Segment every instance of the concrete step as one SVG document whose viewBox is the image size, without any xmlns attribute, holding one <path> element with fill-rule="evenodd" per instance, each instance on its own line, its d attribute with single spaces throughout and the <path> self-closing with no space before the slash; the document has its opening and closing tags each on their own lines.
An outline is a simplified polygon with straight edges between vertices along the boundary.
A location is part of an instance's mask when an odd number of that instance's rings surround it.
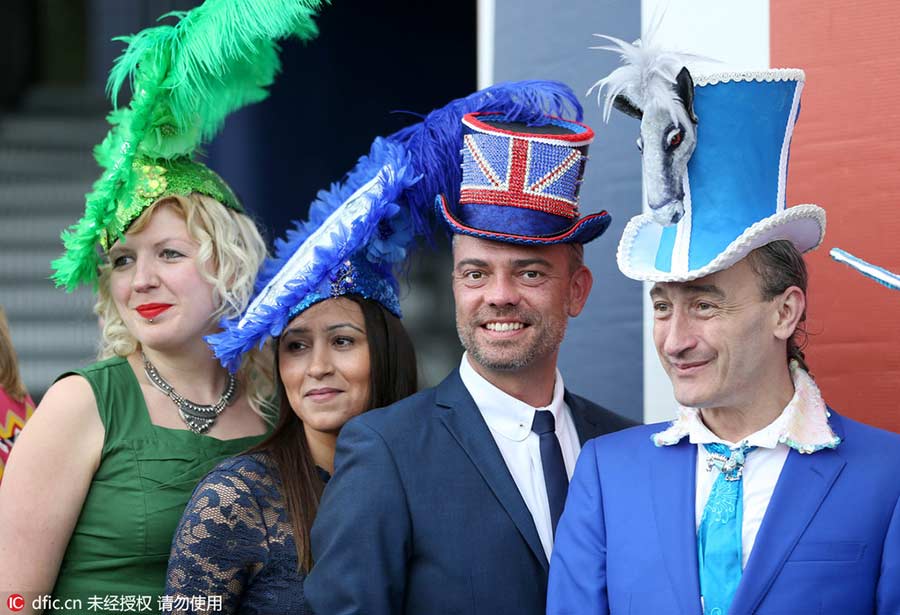
<svg viewBox="0 0 900 615">
<path fill-rule="evenodd" d="M 89 149 L 67 150 L 47 150 L 0 144 L 0 182 L 9 182 L 26 180 L 47 180 L 51 181 L 84 179 L 99 176 L 99 169 Z"/>
<path fill-rule="evenodd" d="M 28 357 L 32 359 L 44 359 L 56 356 L 84 356 L 86 351 L 89 356 L 93 353 L 99 338 L 99 333 L 96 321 L 85 326 L 74 326 L 71 322 L 59 321 L 38 323 L 34 322 L 23 322 L 9 323 L 14 345 L 20 357 Z"/>
<path fill-rule="evenodd" d="M 0 305 L 3 305 L 9 319 L 18 323 L 67 320 L 76 323 L 94 322 L 93 308 L 96 299 L 89 288 L 81 288 L 71 293 L 54 287 L 50 281 L 41 281 L 33 284 L 22 284 L 0 287 Z"/>
<path fill-rule="evenodd" d="M 41 148 L 55 150 L 82 150 L 90 152 L 94 145 L 102 141 L 110 126 L 100 117 L 88 117 L 24 115 L 12 115 L 0 119 L 0 144 L 28 148 Z"/>
<path fill-rule="evenodd" d="M 38 85 L 31 88 L 23 97 L 20 106 L 20 114 L 29 115 L 57 115 L 87 117 L 103 118 L 111 108 L 111 103 L 107 100 L 101 87 L 88 87 L 48 85 Z"/>
<path fill-rule="evenodd" d="M 52 273 L 50 263 L 61 255 L 63 249 L 61 243 L 55 248 L 42 248 L 38 246 L 28 246 L 19 250 L 2 253 L 0 257 L 0 286 L 4 287 L 34 284 L 51 284 L 49 280 Z"/>
<path fill-rule="evenodd" d="M 39 210 L 42 214 L 61 213 L 65 212 L 70 218 L 63 226 L 67 226 L 75 222 L 82 214 L 84 206 L 84 196 L 91 188 L 94 177 L 89 178 L 55 179 L 46 179 L 27 181 L 0 181 L 0 220 L 4 220 L 11 216 L 25 214 L 30 216 Z M 62 225 L 55 234 L 62 230 Z M 99 168 L 96 173 L 99 177 Z"/>
<path fill-rule="evenodd" d="M 62 214 L 51 212 L 47 214 L 36 207 L 35 212 L 30 215 L 24 214 L 16 216 L 0 215 L 0 256 L 10 250 L 18 250 L 30 247 L 39 247 L 43 249 L 61 250 L 60 232 L 76 221 L 71 214 L 66 213 Z M 0 262 L 0 268 L 4 267 Z"/>
</svg>

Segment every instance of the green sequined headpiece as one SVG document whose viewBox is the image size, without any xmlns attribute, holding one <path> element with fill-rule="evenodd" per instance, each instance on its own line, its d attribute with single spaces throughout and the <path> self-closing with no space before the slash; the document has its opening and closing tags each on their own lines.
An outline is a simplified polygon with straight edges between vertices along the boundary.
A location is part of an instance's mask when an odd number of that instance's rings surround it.
<svg viewBox="0 0 900 615">
<path fill-rule="evenodd" d="M 132 163 L 133 187 L 117 205 L 115 215 L 107 228 L 100 229 L 99 242 L 104 251 L 108 251 L 112 244 L 144 210 L 154 203 L 166 197 L 190 194 L 194 192 L 208 196 L 230 208 L 243 213 L 243 208 L 239 200 L 232 190 L 220 176 L 205 165 L 185 157 L 170 160 L 136 157 Z"/>
<path fill-rule="evenodd" d="M 188 12 L 169 13 L 161 18 L 177 18 L 176 24 L 149 28 L 133 36 L 118 39 L 129 44 L 111 71 L 106 90 L 114 103 L 125 80 L 130 81 L 132 100 L 128 108 L 114 109 L 108 118 L 111 128 L 105 139 L 95 148 L 94 155 L 103 172 L 86 198 L 85 214 L 80 220 L 61 234 L 65 253 L 52 263 L 54 283 L 69 290 L 97 280 L 100 254 L 124 234 L 130 224 L 151 204 L 168 196 L 202 193 L 239 212 L 244 210 L 233 192 L 219 176 L 193 157 L 202 144 L 216 135 L 228 115 L 241 107 L 264 100 L 279 68 L 277 39 L 295 36 L 306 41 L 318 33 L 312 18 L 323 0 L 208 0 L 201 6 Z"/>
</svg>

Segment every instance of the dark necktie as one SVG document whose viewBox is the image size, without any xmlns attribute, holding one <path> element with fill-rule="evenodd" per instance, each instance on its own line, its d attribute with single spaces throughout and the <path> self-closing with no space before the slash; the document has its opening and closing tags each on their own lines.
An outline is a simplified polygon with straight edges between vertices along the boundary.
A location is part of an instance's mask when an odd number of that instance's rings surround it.
<svg viewBox="0 0 900 615">
<path fill-rule="evenodd" d="M 560 517 L 564 507 L 568 486 L 568 478 L 560 444 L 555 431 L 555 420 L 552 412 L 538 410 L 535 414 L 532 426 L 532 431 L 539 435 L 540 451 L 543 471 L 551 516 L 552 527 L 554 535 Z"/>
</svg>

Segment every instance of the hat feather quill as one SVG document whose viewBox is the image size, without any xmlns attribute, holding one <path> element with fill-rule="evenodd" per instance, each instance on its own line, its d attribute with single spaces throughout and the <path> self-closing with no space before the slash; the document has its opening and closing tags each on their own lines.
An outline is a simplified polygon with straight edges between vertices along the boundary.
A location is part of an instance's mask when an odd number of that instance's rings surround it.
<svg viewBox="0 0 900 615">
<path fill-rule="evenodd" d="M 123 235 L 127 222 L 118 210 L 121 201 L 136 188 L 132 166 L 139 157 L 162 160 L 190 157 L 219 131 L 226 117 L 237 109 L 264 99 L 280 67 L 277 40 L 294 36 L 306 41 L 318 33 L 313 17 L 323 0 L 209 0 L 189 12 L 168 13 L 159 19 L 175 18 L 177 22 L 150 28 L 132 36 L 117 38 L 128 45 L 111 70 L 106 89 L 115 106 L 108 118 L 112 129 L 93 153 L 103 172 L 86 198 L 85 217 L 61 234 L 66 253 L 53 262 L 55 284 L 71 290 L 85 282 L 97 282 L 97 240 L 105 230 L 114 239 Z M 121 89 L 127 80 L 133 96 L 127 108 L 115 107 Z"/>
</svg>

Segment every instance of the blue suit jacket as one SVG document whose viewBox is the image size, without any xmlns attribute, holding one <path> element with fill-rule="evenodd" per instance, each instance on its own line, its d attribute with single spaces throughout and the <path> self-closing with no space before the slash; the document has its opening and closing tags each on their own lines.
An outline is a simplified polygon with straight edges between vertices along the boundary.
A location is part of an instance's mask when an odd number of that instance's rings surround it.
<svg viewBox="0 0 900 615">
<path fill-rule="evenodd" d="M 788 613 L 857 615 L 876 613 L 898 615 L 900 606 L 900 436 L 831 413 L 831 426 L 843 441 L 836 449 L 804 454 L 789 452 L 728 615 Z M 557 533 L 552 560 L 547 615 L 608 613 L 701 615 L 695 522 L 695 468 L 697 447 L 684 439 L 679 444 L 656 448 L 649 437 L 666 427 L 661 424 L 634 428 L 589 442 L 580 456 Z"/>
<path fill-rule="evenodd" d="M 443 383 L 384 409 L 369 412 L 349 422 L 342 430 L 337 445 L 334 474 L 325 491 L 311 536 L 315 564 L 305 583 L 306 598 L 317 615 L 431 615 L 440 614 L 543 615 L 545 607 L 548 565 L 534 522 L 479 411 L 455 370 Z M 567 392 L 565 397 L 581 440 L 633 425 L 629 421 Z"/>
</svg>

